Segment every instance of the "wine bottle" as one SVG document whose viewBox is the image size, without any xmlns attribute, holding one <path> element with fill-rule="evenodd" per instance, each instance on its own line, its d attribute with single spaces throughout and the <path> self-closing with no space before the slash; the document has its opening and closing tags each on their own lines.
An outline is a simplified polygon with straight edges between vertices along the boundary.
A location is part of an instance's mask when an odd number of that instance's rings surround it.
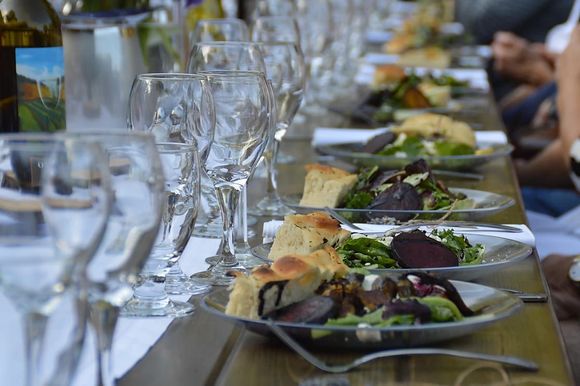
<svg viewBox="0 0 580 386">
<path fill-rule="evenodd" d="M 58 131 L 66 129 L 64 79 L 64 60 L 60 21 L 58 15 L 47 0 L 1 0 L 0 5 L 0 132 Z"/>
</svg>

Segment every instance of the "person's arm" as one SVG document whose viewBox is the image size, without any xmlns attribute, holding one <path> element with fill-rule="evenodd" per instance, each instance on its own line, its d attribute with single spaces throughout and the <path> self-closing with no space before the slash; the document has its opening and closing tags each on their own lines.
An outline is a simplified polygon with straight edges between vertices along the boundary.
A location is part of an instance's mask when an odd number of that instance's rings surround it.
<svg viewBox="0 0 580 386">
<path fill-rule="evenodd" d="M 520 184 L 528 186 L 557 187 L 567 187 L 571 185 L 570 177 L 567 171 L 568 167 L 562 156 L 563 152 L 563 145 L 561 140 L 557 138 L 547 147 L 532 159 L 528 161 L 515 159 L 514 163 Z"/>
<path fill-rule="evenodd" d="M 580 27 L 576 27 L 572 34 L 570 41 L 566 49 L 559 58 L 557 66 L 558 94 L 558 110 L 560 118 L 560 133 L 559 137 L 561 142 L 562 150 L 561 156 L 568 171 L 570 167 L 570 153 L 573 142 L 580 138 Z"/>
<path fill-rule="evenodd" d="M 542 261 L 542 266 L 546 280 L 549 286 L 554 309 L 559 320 L 576 319 L 580 317 L 580 288 L 575 285 L 568 276 L 570 268 L 575 256 L 550 255 Z"/>
</svg>

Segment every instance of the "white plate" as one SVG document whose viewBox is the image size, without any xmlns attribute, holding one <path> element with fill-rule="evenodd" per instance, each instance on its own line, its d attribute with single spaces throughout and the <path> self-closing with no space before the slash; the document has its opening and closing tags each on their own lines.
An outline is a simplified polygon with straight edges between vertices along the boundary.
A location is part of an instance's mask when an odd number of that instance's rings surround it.
<svg viewBox="0 0 580 386">
<path fill-rule="evenodd" d="M 523 304 L 521 300 L 515 296 L 484 285 L 457 281 L 452 281 L 453 284 L 459 292 L 466 305 L 478 313 L 476 316 L 468 317 L 460 321 L 407 326 L 394 326 L 382 328 L 338 327 L 328 327 L 320 325 L 308 325 L 301 323 L 276 323 L 296 339 L 308 344 L 316 345 L 316 347 L 333 347 L 345 349 L 379 349 L 425 345 L 452 339 L 473 333 L 487 326 L 513 315 L 522 309 Z M 223 288 L 206 296 L 201 303 L 203 309 L 221 318 L 234 322 L 241 323 L 251 331 L 264 335 L 271 335 L 266 322 L 262 320 L 254 320 L 226 315 L 224 311 L 229 297 L 229 292 Z M 321 338 L 312 338 L 312 330 L 324 330 L 332 332 Z"/>
<path fill-rule="evenodd" d="M 388 269 L 373 269 L 369 271 L 372 273 L 394 278 L 398 277 L 402 274 L 414 271 L 423 271 L 433 273 L 445 278 L 459 280 L 469 281 L 492 274 L 497 271 L 523 260 L 531 254 L 533 249 L 528 245 L 518 241 L 491 235 L 471 233 L 465 235 L 472 245 L 481 244 L 485 247 L 482 263 L 474 265 L 463 265 L 452 267 L 443 267 L 426 269 L 422 268 L 402 269 L 398 268 Z M 266 243 L 252 248 L 252 253 L 257 257 L 269 263 L 268 255 L 271 247 L 271 243 Z M 372 232 L 360 232 L 366 234 L 375 235 L 378 233 Z M 458 235 L 462 232 L 454 232 Z"/>
</svg>

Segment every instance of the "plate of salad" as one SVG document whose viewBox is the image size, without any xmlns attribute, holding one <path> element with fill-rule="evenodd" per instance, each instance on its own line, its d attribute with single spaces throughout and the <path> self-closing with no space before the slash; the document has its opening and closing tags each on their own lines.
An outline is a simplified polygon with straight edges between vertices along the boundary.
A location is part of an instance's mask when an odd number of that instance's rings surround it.
<svg viewBox="0 0 580 386">
<path fill-rule="evenodd" d="M 435 219 L 450 215 L 453 219 L 472 220 L 499 212 L 511 206 L 516 202 L 511 198 L 500 194 L 470 189 L 448 188 L 442 181 L 435 178 L 430 168 L 424 160 L 420 159 L 399 170 L 382 170 L 376 166 L 362 169 L 357 174 L 356 183 L 339 198 L 337 206 L 320 199 L 310 200 L 308 192 L 312 189 L 307 188 L 309 177 L 307 173 L 304 191 L 301 197 L 297 195 L 282 196 L 283 203 L 299 213 L 308 213 L 314 211 L 324 211 L 326 207 L 330 207 L 353 222 L 391 223 L 393 219 L 404 221 L 419 219 Z M 325 204 L 317 207 L 315 203 Z"/>
<path fill-rule="evenodd" d="M 323 283 L 314 295 L 300 302 L 289 305 L 259 319 L 252 319 L 224 314 L 229 298 L 229 291 L 225 289 L 213 292 L 205 297 L 201 303 L 205 310 L 219 317 L 242 324 L 252 331 L 264 335 L 271 335 L 268 325 L 270 319 L 297 340 L 320 347 L 351 349 L 379 349 L 425 345 L 447 340 L 473 333 L 484 327 L 497 322 L 522 310 L 522 301 L 514 295 L 483 285 L 459 281 L 450 281 L 418 272 L 403 274 L 395 280 L 355 274 Z"/>
<path fill-rule="evenodd" d="M 434 273 L 442 277 L 459 280 L 471 280 L 489 275 L 498 270 L 503 269 L 524 259 L 532 253 L 532 247 L 521 242 L 488 234 L 468 233 L 461 233 L 452 228 L 427 226 L 423 227 L 417 223 L 417 230 L 398 232 L 396 227 L 386 232 L 353 233 L 336 247 L 337 253 L 348 267 L 355 270 L 362 269 L 374 274 L 394 276 L 418 270 Z M 252 248 L 252 254 L 265 261 L 270 261 L 268 257 L 272 243 L 265 243 Z"/>
</svg>

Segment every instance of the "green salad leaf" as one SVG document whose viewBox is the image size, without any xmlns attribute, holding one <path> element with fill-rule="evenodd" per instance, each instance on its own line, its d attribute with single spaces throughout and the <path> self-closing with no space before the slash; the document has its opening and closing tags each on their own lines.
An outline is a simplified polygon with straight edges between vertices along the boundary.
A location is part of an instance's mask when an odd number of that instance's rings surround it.
<svg viewBox="0 0 580 386">
<path fill-rule="evenodd" d="M 456 254 L 460 260 L 460 265 L 480 264 L 483 258 L 484 250 L 484 246 L 481 244 L 472 245 L 464 235 L 457 235 L 450 229 L 445 229 L 441 230 L 433 230 L 431 234 L 438 237 L 444 245 L 451 249 Z"/>
<path fill-rule="evenodd" d="M 353 268 L 368 268 L 372 267 L 381 268 L 391 268 L 396 267 L 396 262 L 391 256 L 389 247 L 375 239 L 364 237 L 359 238 L 350 238 L 336 250 L 341 257 L 346 265 Z"/>
<path fill-rule="evenodd" d="M 470 146 L 466 144 L 457 143 L 441 140 L 437 140 L 434 144 L 436 152 L 436 155 L 443 156 L 449 156 L 470 155 L 474 154 L 474 149 Z"/>
</svg>

